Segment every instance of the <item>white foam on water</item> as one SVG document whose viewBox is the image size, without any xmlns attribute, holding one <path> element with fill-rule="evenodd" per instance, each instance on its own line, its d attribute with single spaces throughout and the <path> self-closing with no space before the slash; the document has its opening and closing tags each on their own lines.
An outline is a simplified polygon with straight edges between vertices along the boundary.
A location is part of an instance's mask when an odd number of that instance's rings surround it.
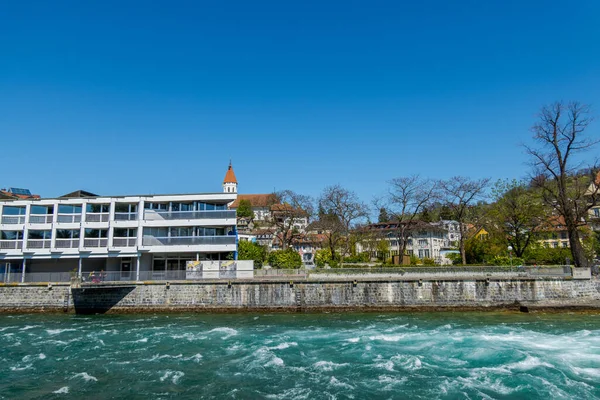
<svg viewBox="0 0 600 400">
<path fill-rule="evenodd" d="M 583 375 L 588 377 L 597 379 L 600 378 L 600 368 L 588 368 L 576 367 L 572 366 L 571 368 L 575 374 L 579 375 Z"/>
<path fill-rule="evenodd" d="M 380 341 L 393 342 L 397 342 L 404 338 L 406 335 L 401 334 L 399 335 L 379 335 L 371 336 L 368 338 L 372 341 Z"/>
<path fill-rule="evenodd" d="M 356 343 L 360 341 L 360 338 L 358 337 L 354 338 L 350 338 L 345 341 L 352 343 Z"/>
<path fill-rule="evenodd" d="M 65 332 L 76 331 L 76 329 L 70 328 L 66 328 L 64 329 L 46 329 L 46 332 L 50 335 L 57 335 Z"/>
<path fill-rule="evenodd" d="M 40 353 L 38 356 L 39 359 L 42 360 L 46 359 L 47 358 L 45 354 L 44 353 Z"/>
<path fill-rule="evenodd" d="M 180 380 L 185 374 L 181 371 L 177 371 L 167 370 L 160 379 L 161 383 L 168 379 L 170 379 L 173 384 L 178 384 Z"/>
<path fill-rule="evenodd" d="M 193 361 L 197 363 L 199 363 L 203 357 L 200 353 L 198 353 L 194 355 L 183 359 L 185 361 Z"/>
<path fill-rule="evenodd" d="M 292 346 L 296 346 L 299 345 L 295 342 L 286 342 L 278 345 L 277 346 L 269 347 L 269 349 L 274 350 L 281 350 L 286 349 Z"/>
<path fill-rule="evenodd" d="M 280 393 L 276 394 L 268 394 L 264 395 L 264 398 L 271 399 L 310 399 L 314 396 L 311 396 L 311 390 L 308 388 L 295 387 L 293 388 L 287 389 Z M 256 397 L 262 397 L 261 395 Z"/>
<path fill-rule="evenodd" d="M 402 385 L 407 382 L 408 378 L 406 377 L 401 377 L 399 378 L 387 375 L 382 375 L 378 376 L 378 387 L 380 387 L 385 391 L 389 391 L 394 390 L 394 386 L 401 385 Z"/>
<path fill-rule="evenodd" d="M 57 390 L 52 392 L 52 393 L 57 394 L 68 394 L 69 392 L 69 388 L 68 386 L 64 386 Z"/>
<path fill-rule="evenodd" d="M 347 363 L 340 363 L 340 364 L 330 361 L 319 361 L 315 363 L 314 362 L 313 367 L 322 371 L 332 371 L 339 368 L 344 367 L 348 365 Z"/>
<path fill-rule="evenodd" d="M 283 360 L 281 358 L 274 356 L 270 361 L 265 364 L 265 367 L 270 366 L 272 366 L 283 367 L 285 364 Z"/>
<path fill-rule="evenodd" d="M 225 333 L 225 335 L 221 338 L 224 340 L 229 338 L 238 334 L 238 331 L 232 328 L 226 327 L 221 327 L 219 328 L 215 328 L 209 331 L 208 333 Z"/>
<path fill-rule="evenodd" d="M 41 325 L 26 325 L 26 326 L 18 330 L 21 331 L 26 331 L 34 328 L 41 327 Z"/>
<path fill-rule="evenodd" d="M 374 365 L 375 367 L 380 369 L 384 369 L 388 371 L 393 372 L 394 370 L 394 365 L 393 361 L 389 360 L 388 361 L 380 363 L 375 363 Z"/>
<path fill-rule="evenodd" d="M 90 375 L 86 372 L 83 372 L 75 374 L 69 379 L 73 379 L 80 378 L 87 382 L 97 382 L 98 380 L 97 378 L 91 375 Z"/>
<path fill-rule="evenodd" d="M 30 369 L 33 369 L 33 364 L 28 364 L 23 367 L 20 367 L 18 363 L 17 366 L 10 367 L 10 370 L 13 371 L 22 371 Z"/>
<path fill-rule="evenodd" d="M 148 342 L 148 338 L 143 338 L 136 340 L 129 343 L 146 343 Z"/>
<path fill-rule="evenodd" d="M 161 355 L 157 354 L 148 359 L 143 360 L 151 362 L 155 361 L 169 358 L 173 359 L 177 359 L 182 358 L 182 354 L 174 355 L 176 356 L 165 354 L 166 355 Z"/>
<path fill-rule="evenodd" d="M 541 361 L 539 358 L 528 355 L 525 360 L 510 364 L 507 364 L 506 367 L 507 369 L 512 370 L 526 371 L 534 368 L 541 367 L 554 368 L 554 365 Z"/>
<path fill-rule="evenodd" d="M 329 385 L 336 387 L 347 389 L 353 389 L 355 388 L 351 385 L 347 383 L 339 381 L 335 376 L 331 376 L 329 383 Z"/>
</svg>

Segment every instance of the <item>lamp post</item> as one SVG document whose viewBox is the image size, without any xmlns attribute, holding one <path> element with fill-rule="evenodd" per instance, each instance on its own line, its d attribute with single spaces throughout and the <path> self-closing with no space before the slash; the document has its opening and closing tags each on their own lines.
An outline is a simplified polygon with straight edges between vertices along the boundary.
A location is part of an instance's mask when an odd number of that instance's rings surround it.
<svg viewBox="0 0 600 400">
<path fill-rule="evenodd" d="M 512 250 L 513 250 L 512 246 L 509 245 L 508 248 L 510 261 L 510 265 L 512 268 Z"/>
</svg>

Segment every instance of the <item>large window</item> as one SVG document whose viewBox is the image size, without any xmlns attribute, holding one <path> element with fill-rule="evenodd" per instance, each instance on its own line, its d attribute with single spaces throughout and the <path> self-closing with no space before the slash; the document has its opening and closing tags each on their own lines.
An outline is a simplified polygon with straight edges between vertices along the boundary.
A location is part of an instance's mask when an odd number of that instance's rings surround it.
<svg viewBox="0 0 600 400">
<path fill-rule="evenodd" d="M 30 214 L 37 215 L 48 215 L 53 214 L 54 209 L 52 205 L 31 205 L 30 210 Z"/>
<path fill-rule="evenodd" d="M 159 211 L 167 211 L 169 207 L 169 203 L 154 203 L 150 202 L 144 204 L 144 208 L 147 209 Z"/>
<path fill-rule="evenodd" d="M 28 233 L 28 239 L 51 239 L 51 231 L 49 230 L 29 230 Z"/>
<path fill-rule="evenodd" d="M 85 229 L 85 238 L 107 238 L 108 234 L 108 230 L 104 229 Z"/>
<path fill-rule="evenodd" d="M 26 209 L 25 207 L 11 206 L 4 206 L 3 209 L 3 215 L 25 215 L 26 213 Z"/>
<path fill-rule="evenodd" d="M 137 229 L 133 228 L 115 228 L 114 231 L 114 237 L 124 238 L 137 237 Z"/>
<path fill-rule="evenodd" d="M 58 207 L 58 213 L 63 214 L 81 214 L 82 209 L 82 205 L 74 205 L 60 204 Z"/>
<path fill-rule="evenodd" d="M 115 212 L 120 213 L 133 213 L 137 212 L 137 204 L 118 203 L 116 204 L 115 205 Z"/>
<path fill-rule="evenodd" d="M 79 230 L 75 230 L 57 229 L 56 232 L 56 238 L 65 239 L 70 239 L 79 238 L 80 236 L 80 232 Z"/>
<path fill-rule="evenodd" d="M 22 240 L 23 238 L 23 231 L 0 231 L 0 240 Z"/>
<path fill-rule="evenodd" d="M 143 232 L 144 236 L 163 237 L 167 237 L 168 235 L 168 228 L 164 227 L 146 227 Z"/>
<path fill-rule="evenodd" d="M 89 202 L 86 206 L 86 212 L 89 213 L 109 213 L 110 209 L 110 204 L 89 204 Z"/>
</svg>

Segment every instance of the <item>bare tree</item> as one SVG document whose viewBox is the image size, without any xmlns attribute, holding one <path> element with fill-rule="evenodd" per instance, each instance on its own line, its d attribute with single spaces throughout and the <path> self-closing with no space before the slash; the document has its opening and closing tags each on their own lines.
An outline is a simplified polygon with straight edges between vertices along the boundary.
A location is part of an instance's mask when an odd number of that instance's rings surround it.
<svg viewBox="0 0 600 400">
<path fill-rule="evenodd" d="M 275 228 L 277 238 L 281 241 L 282 249 L 288 248 L 297 239 L 302 236 L 304 227 L 308 224 L 309 220 L 313 213 L 313 201 L 311 197 L 294 192 L 290 190 L 284 190 L 273 193 L 271 197 L 270 212 L 270 216 L 266 222 Z"/>
<path fill-rule="evenodd" d="M 460 236 L 459 247 L 463 265 L 466 264 L 465 245 L 466 227 L 466 223 L 468 216 L 469 207 L 484 197 L 484 193 L 489 183 L 489 178 L 476 180 L 472 180 L 466 177 L 456 176 L 446 180 L 439 181 L 439 185 L 442 191 L 447 206 L 452 210 L 454 217 L 459 224 Z"/>
<path fill-rule="evenodd" d="M 545 203 L 553 209 L 557 215 L 563 218 L 566 226 L 573 260 L 576 267 L 587 267 L 589 263 L 581 242 L 580 227 L 588 216 L 589 210 L 600 202 L 598 182 L 596 178 L 597 165 L 587 169 L 588 173 L 581 173 L 582 163 L 575 160 L 576 155 L 592 148 L 599 141 L 590 139 L 585 132 L 591 121 L 589 106 L 577 102 L 567 103 L 557 102 L 551 105 L 543 107 L 539 115 L 539 122 L 532 127 L 536 147 L 526 146 L 527 153 L 531 156 L 534 170 L 534 183 L 541 189 Z"/>
<path fill-rule="evenodd" d="M 321 212 L 319 223 L 324 230 L 328 240 L 328 244 L 332 254 L 332 259 L 336 260 L 336 248 L 340 245 L 344 245 L 344 250 L 341 255 L 342 257 L 349 252 L 350 241 L 349 236 L 354 225 L 355 224 L 368 216 L 368 208 L 366 204 L 361 201 L 355 193 L 344 188 L 339 185 L 333 185 L 325 188 L 319 199 L 319 208 Z"/>
<path fill-rule="evenodd" d="M 417 217 L 433 200 L 438 198 L 438 186 L 436 181 L 421 178 L 417 175 L 406 177 L 401 177 L 395 178 L 389 181 L 389 186 L 388 193 L 384 198 L 375 200 L 375 204 L 386 210 L 391 217 L 393 221 L 398 223 L 395 231 L 399 246 L 399 256 L 405 254 L 409 238 L 416 227 Z"/>
</svg>

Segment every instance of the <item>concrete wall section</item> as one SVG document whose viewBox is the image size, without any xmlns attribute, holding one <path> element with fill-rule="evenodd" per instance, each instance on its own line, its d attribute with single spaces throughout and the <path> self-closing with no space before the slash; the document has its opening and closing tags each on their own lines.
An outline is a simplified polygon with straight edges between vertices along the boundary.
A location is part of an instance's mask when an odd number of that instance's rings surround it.
<svg viewBox="0 0 600 400">
<path fill-rule="evenodd" d="M 525 280 L 489 280 L 439 281 L 399 281 L 293 282 L 207 282 L 124 285 L 74 288 L 70 291 L 68 286 L 56 286 L 50 289 L 45 286 L 23 285 L 0 285 L 0 309 L 17 311 L 35 308 L 48 308 L 63 309 L 66 297 L 70 307 L 100 312 L 137 311 L 151 310 L 155 311 L 175 309 L 188 310 L 215 309 L 304 309 L 359 308 L 370 307 L 396 309 L 406 307 L 501 307 L 520 303 L 545 306 L 578 305 L 600 306 L 600 280 Z"/>
</svg>

